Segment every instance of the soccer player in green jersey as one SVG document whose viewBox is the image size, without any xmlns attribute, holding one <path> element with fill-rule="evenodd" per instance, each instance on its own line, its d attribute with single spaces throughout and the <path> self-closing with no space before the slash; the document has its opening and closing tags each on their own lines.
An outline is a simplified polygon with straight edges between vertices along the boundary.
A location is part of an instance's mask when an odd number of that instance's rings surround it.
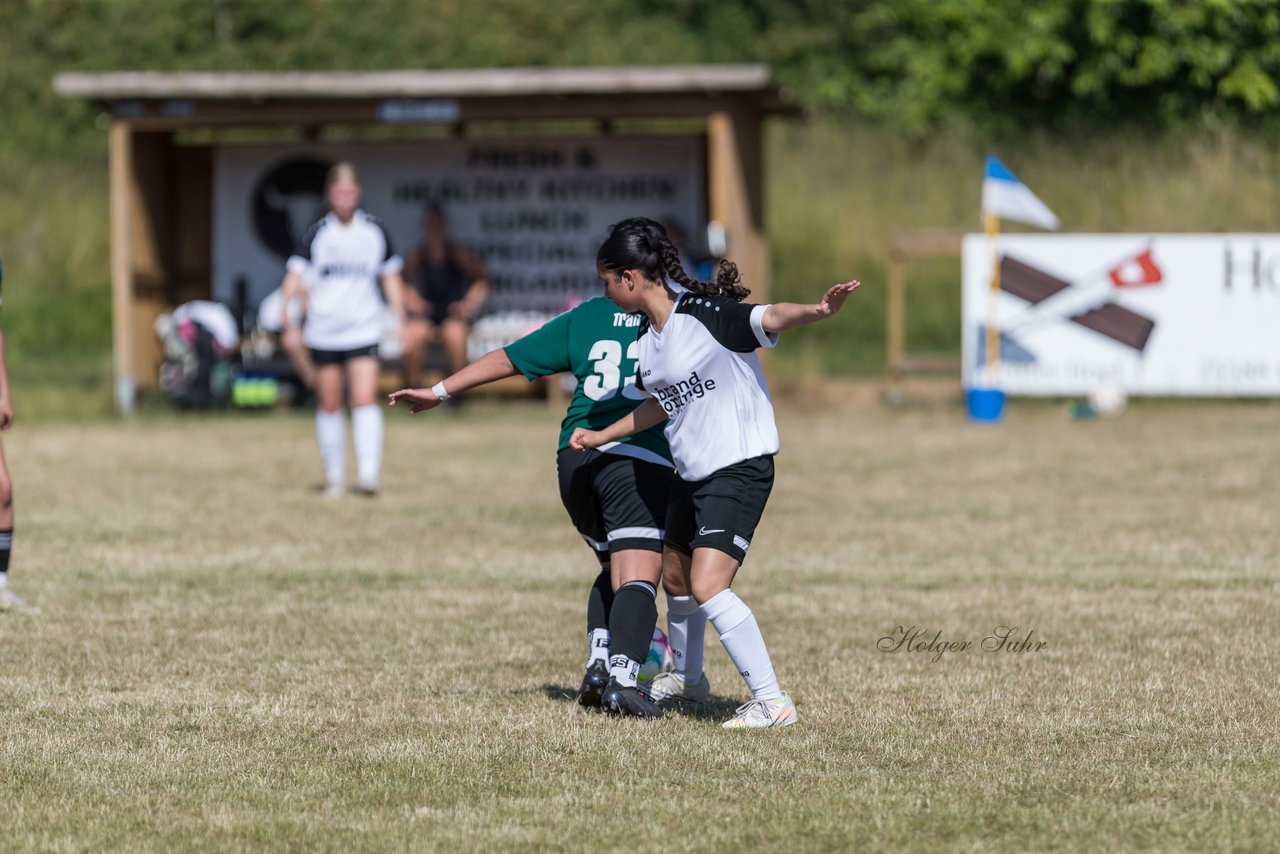
<svg viewBox="0 0 1280 854">
<path fill-rule="evenodd" d="M 581 304 L 506 347 L 491 352 L 428 389 L 403 389 L 390 394 L 390 404 L 409 402 L 414 413 L 435 408 L 455 394 L 520 373 L 531 380 L 566 371 L 577 377 L 576 389 L 561 426 L 557 459 L 561 499 L 577 531 L 596 555 L 601 569 L 589 592 L 587 615 L 589 657 L 578 700 L 585 707 L 601 706 L 612 714 L 659 718 L 663 712 L 637 688 L 637 672 L 647 653 L 657 619 L 656 588 L 660 577 L 663 529 L 673 468 L 669 448 L 660 425 L 580 455 L 569 448 L 569 439 L 576 428 L 601 429 L 630 412 L 645 399 L 635 388 L 636 346 L 642 315 L 625 313 L 601 296 Z"/>
</svg>

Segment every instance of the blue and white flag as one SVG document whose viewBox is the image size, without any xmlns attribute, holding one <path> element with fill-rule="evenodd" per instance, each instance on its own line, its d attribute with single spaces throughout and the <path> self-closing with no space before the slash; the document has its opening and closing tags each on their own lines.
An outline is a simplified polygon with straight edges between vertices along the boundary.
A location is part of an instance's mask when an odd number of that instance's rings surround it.
<svg viewBox="0 0 1280 854">
<path fill-rule="evenodd" d="M 1057 230 L 1060 224 L 1058 217 L 1024 184 L 1020 181 L 992 154 L 986 158 L 985 174 L 982 192 L 982 206 L 984 214 L 993 214 L 999 218 L 1022 222 L 1050 230 Z"/>
</svg>

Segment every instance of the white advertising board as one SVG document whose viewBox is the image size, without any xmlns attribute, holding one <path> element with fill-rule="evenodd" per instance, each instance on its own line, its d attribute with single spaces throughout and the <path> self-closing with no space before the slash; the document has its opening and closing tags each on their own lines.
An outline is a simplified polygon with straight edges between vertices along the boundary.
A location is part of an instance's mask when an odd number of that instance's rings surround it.
<svg viewBox="0 0 1280 854">
<path fill-rule="evenodd" d="M 322 183 L 327 167 L 340 159 L 354 162 L 362 179 L 364 209 L 384 221 L 397 251 L 404 255 L 420 241 L 422 212 L 427 203 L 441 203 L 448 215 L 451 235 L 477 252 L 487 266 L 492 286 L 487 312 L 554 314 L 580 299 L 603 293 L 595 275 L 595 255 L 611 224 L 628 217 L 642 215 L 677 224 L 689 234 L 699 234 L 705 222 L 704 140 L 694 136 L 445 140 L 404 143 L 332 143 L 288 145 L 226 145 L 216 149 L 214 178 L 213 299 L 232 302 L 238 281 L 244 280 L 251 306 L 281 284 L 286 257 L 302 233 L 322 212 Z"/>
<path fill-rule="evenodd" d="M 1280 394 L 1280 234 L 1206 235 L 1193 234 L 1015 235 L 1000 236 L 993 247 L 983 235 L 967 235 L 963 248 L 963 375 L 967 387 L 985 378 L 985 327 L 993 311 L 1001 334 L 998 385 L 1011 395 L 1084 395 L 1103 387 L 1119 387 L 1131 394 L 1183 396 L 1268 396 Z M 994 296 L 989 289 L 993 262 L 1001 264 L 1001 288 Z"/>
</svg>

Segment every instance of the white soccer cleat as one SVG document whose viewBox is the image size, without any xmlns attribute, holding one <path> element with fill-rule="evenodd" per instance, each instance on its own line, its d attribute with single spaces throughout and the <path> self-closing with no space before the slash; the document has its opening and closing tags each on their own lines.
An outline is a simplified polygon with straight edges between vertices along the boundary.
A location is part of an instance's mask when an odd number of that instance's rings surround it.
<svg viewBox="0 0 1280 854">
<path fill-rule="evenodd" d="M 375 480 L 362 480 L 357 482 L 353 490 L 354 493 L 363 497 L 376 497 L 379 492 L 379 483 Z"/>
<path fill-rule="evenodd" d="M 341 483 L 329 483 L 324 487 L 323 494 L 324 498 L 328 500 L 340 500 L 346 496 L 346 487 Z"/>
<path fill-rule="evenodd" d="M 6 588 L 0 588 L 0 612 L 27 613 L 38 613 L 38 609 L 34 608 L 26 603 L 21 597 Z"/>
<path fill-rule="evenodd" d="M 700 703 L 706 700 L 710 694 L 709 682 L 705 674 L 700 675 L 697 681 L 690 683 L 673 671 L 660 672 L 648 683 L 647 690 L 652 700 L 656 703 L 671 701 L 680 701 L 694 703 Z"/>
<path fill-rule="evenodd" d="M 797 723 L 797 713 L 791 697 L 784 693 L 782 697 L 769 700 L 752 700 L 737 709 L 734 717 L 724 723 L 722 727 L 727 729 L 748 728 L 764 728 L 790 726 Z"/>
</svg>

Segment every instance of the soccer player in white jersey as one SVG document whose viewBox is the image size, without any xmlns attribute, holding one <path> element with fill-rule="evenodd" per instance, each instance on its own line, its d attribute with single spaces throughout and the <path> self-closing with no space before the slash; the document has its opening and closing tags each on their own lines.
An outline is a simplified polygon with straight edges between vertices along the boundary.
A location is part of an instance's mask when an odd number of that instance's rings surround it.
<svg viewBox="0 0 1280 854">
<path fill-rule="evenodd" d="M 859 285 L 855 280 L 829 288 L 817 304 L 752 305 L 740 302 L 750 293 L 740 285 L 736 265 L 722 260 L 713 283 L 694 281 L 682 270 L 677 251 L 658 222 L 636 217 L 617 224 L 598 252 L 597 267 L 608 298 L 627 312 L 641 311 L 648 320 L 639 333 L 637 385 L 650 399 L 603 430 L 576 429 L 570 443 L 577 450 L 592 449 L 663 422 L 676 467 L 664 534 L 663 583 L 668 599 L 669 633 L 676 659 L 675 673 L 654 679 L 650 689 L 653 700 L 703 699 L 709 694 L 701 664 L 706 620 L 710 620 L 753 696 L 724 726 L 728 728 L 757 728 L 792 725 L 798 719 L 793 701 L 781 688 L 753 612 L 729 587 L 746 555 L 774 481 L 773 457 L 780 447 L 770 395 L 755 350 L 775 346 L 782 331 L 832 316 Z M 666 284 L 669 278 L 687 290 L 678 293 Z"/>
<path fill-rule="evenodd" d="M 374 496 L 378 490 L 384 431 L 383 414 L 376 400 L 379 371 L 378 345 L 383 333 L 385 305 L 377 290 L 380 286 L 404 336 L 403 283 L 400 274 L 403 264 L 381 222 L 359 208 L 361 189 L 355 168 L 346 162 L 334 165 L 326 178 L 325 193 L 331 211 L 308 230 L 295 254 L 289 258 L 282 288 L 281 325 L 286 334 L 294 323 L 286 309 L 295 293 L 307 281 L 307 314 L 302 336 L 315 364 L 316 429 L 325 475 L 325 496 L 338 499 L 346 492 L 345 423 L 343 408 L 343 374 L 346 370 L 357 466 L 356 492 Z"/>
</svg>

